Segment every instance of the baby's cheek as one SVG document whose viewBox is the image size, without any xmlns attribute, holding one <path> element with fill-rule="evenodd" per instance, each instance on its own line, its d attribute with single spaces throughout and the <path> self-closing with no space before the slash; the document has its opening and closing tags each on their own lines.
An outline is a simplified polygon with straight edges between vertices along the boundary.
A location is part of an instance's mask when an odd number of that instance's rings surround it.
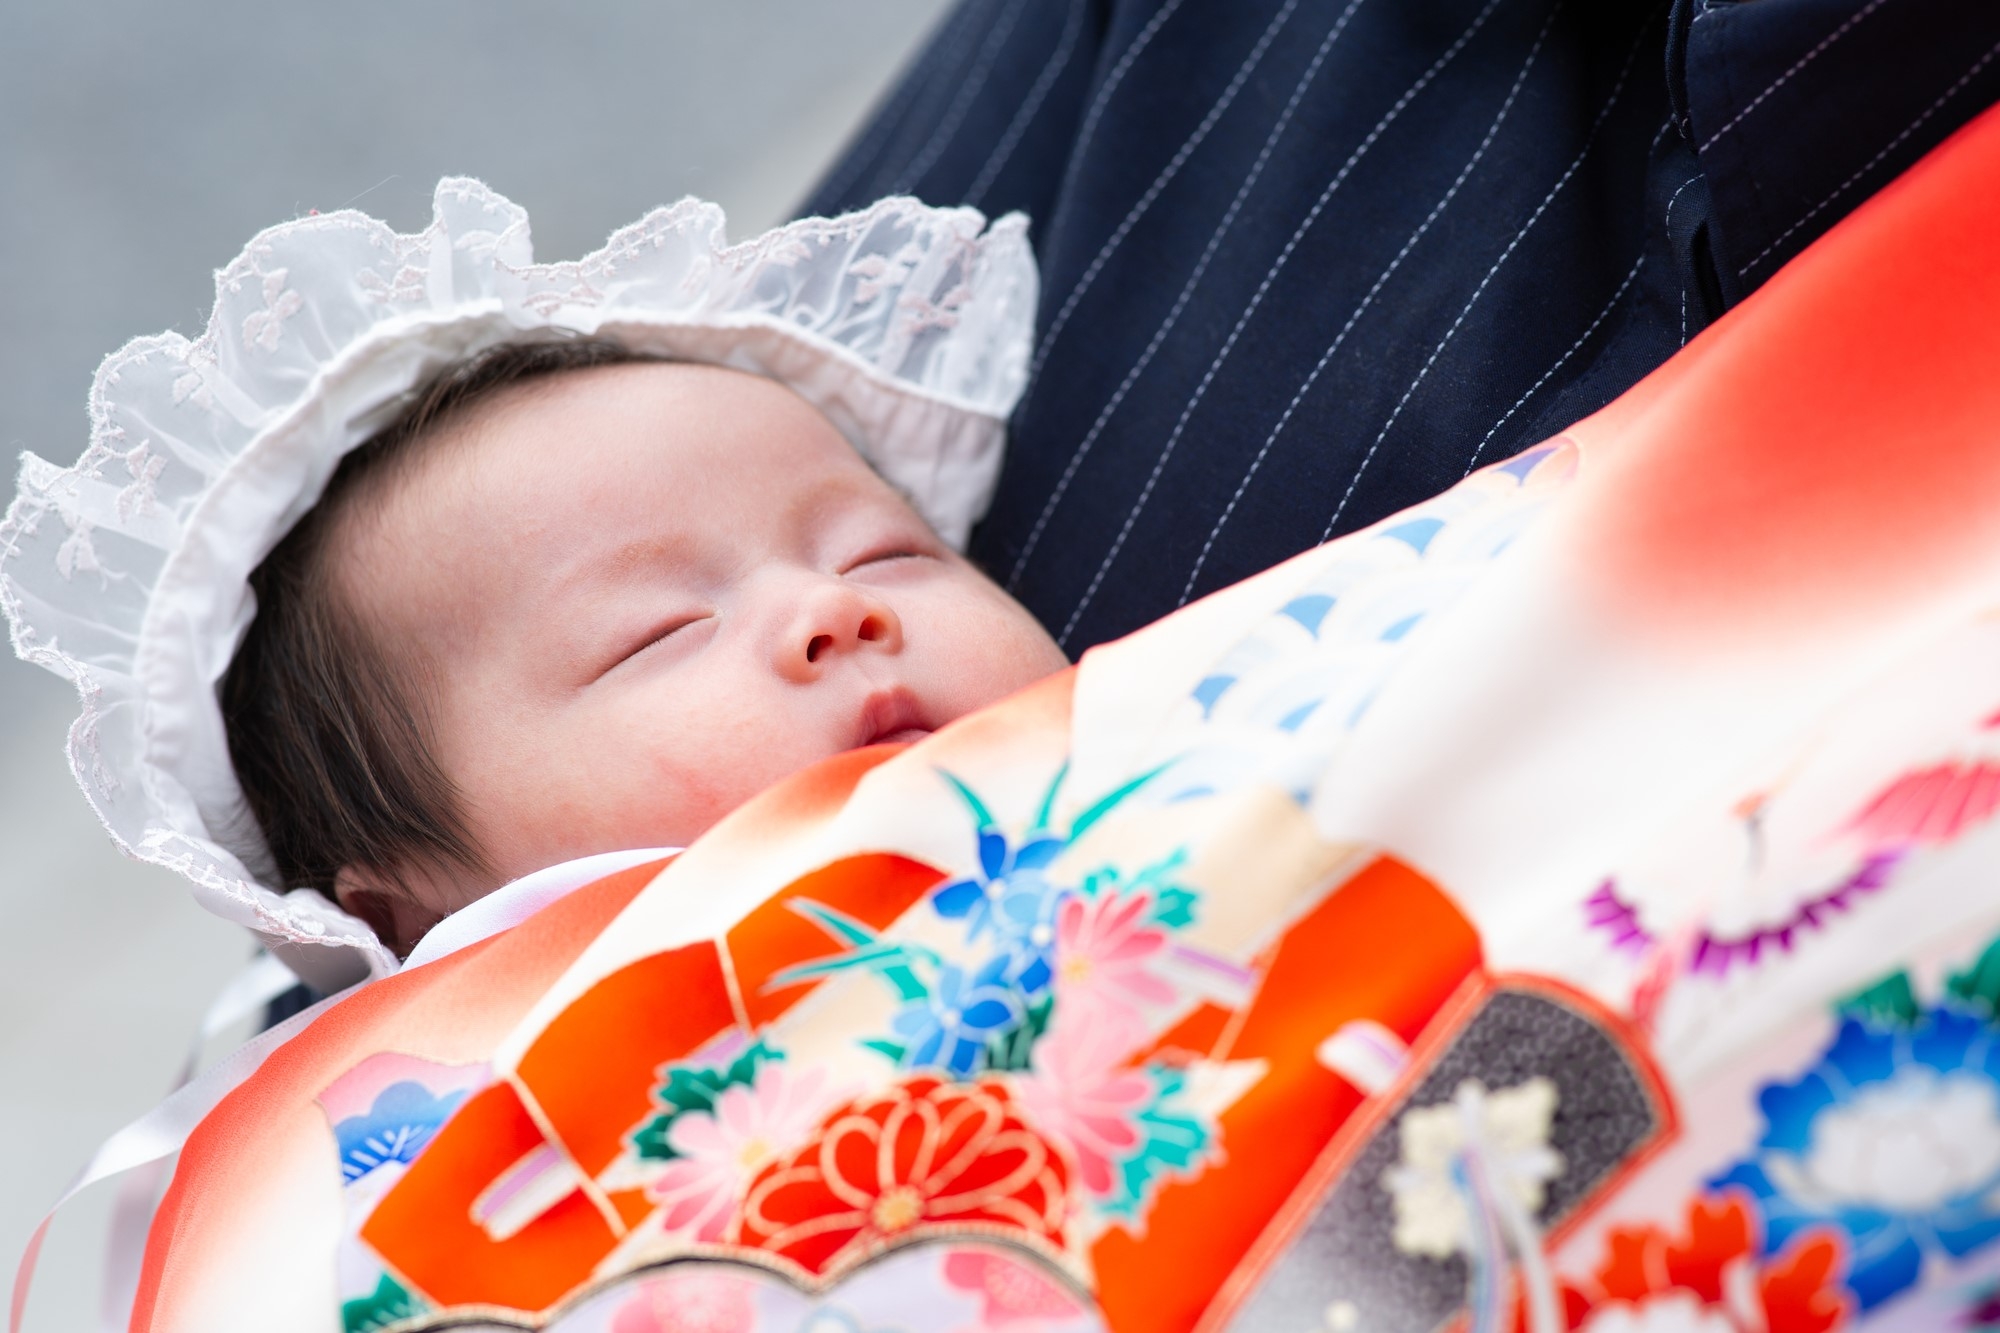
<svg viewBox="0 0 2000 1333">
<path fill-rule="evenodd" d="M 964 601 L 952 630 L 937 647 L 942 651 L 939 676 L 950 683 L 953 718 L 981 709 L 1067 666 L 1067 660 L 1039 624 L 1020 606 L 995 589 L 986 597 Z"/>
<path fill-rule="evenodd" d="M 647 821 L 672 843 L 686 843 L 773 783 L 838 749 L 814 742 L 815 730 L 772 708 L 759 709 L 748 687 L 682 710 L 664 726 L 634 734 L 634 741 L 646 750 L 645 778 L 637 791 L 623 794 L 632 819 Z"/>
</svg>

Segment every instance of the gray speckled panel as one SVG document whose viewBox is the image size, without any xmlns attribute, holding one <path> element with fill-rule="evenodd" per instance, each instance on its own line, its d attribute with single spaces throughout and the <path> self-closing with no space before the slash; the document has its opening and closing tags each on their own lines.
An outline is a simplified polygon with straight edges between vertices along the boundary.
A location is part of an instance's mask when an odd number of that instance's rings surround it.
<svg viewBox="0 0 2000 1333">
<path fill-rule="evenodd" d="M 1544 992 L 1503 987 L 1491 994 L 1391 1116 L 1385 1118 L 1286 1245 L 1229 1324 L 1236 1333 L 1316 1333 L 1327 1328 L 1326 1311 L 1336 1302 L 1348 1302 L 1359 1317 L 1353 1326 L 1368 1333 L 1431 1333 L 1459 1313 L 1469 1277 L 1464 1259 L 1441 1260 L 1404 1254 L 1393 1244 L 1394 1203 L 1381 1178 L 1400 1156 L 1399 1124 L 1406 1111 L 1449 1101 L 1462 1081 L 1473 1079 L 1496 1091 L 1542 1075 L 1556 1084 L 1559 1096 L 1549 1142 L 1563 1157 L 1566 1169 L 1549 1184 L 1538 1222 L 1551 1227 L 1590 1197 L 1618 1166 L 1651 1142 L 1663 1128 L 1661 1111 L 1645 1077 L 1615 1038 L 1582 1013 Z"/>
</svg>

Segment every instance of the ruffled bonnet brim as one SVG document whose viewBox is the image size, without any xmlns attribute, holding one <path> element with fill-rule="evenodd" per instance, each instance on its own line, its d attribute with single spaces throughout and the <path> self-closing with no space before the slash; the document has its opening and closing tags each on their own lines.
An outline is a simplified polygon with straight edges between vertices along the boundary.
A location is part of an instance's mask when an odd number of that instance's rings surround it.
<svg viewBox="0 0 2000 1333">
<path fill-rule="evenodd" d="M 567 332 L 608 337 L 642 352 L 733 367 L 775 378 L 808 399 L 957 547 L 992 496 L 1008 413 L 1024 385 L 1038 284 L 1024 221 L 893 198 L 843 218 L 799 220 L 730 247 L 719 206 L 690 198 L 648 214 L 579 262 L 535 264 L 525 211 L 474 180 L 440 181 L 430 227 L 409 235 L 356 211 L 309 216 L 262 231 L 217 275 L 215 308 L 203 335 L 137 338 L 105 360 L 91 388 L 89 446 L 69 469 L 24 454 L 18 495 L 0 525 L 0 596 L 17 654 L 76 683 L 82 707 L 67 742 L 71 770 L 115 842 L 130 855 L 186 875 L 204 907 L 253 930 L 303 979 L 324 991 L 396 969 L 396 959 L 366 926 L 311 889 L 277 893 L 273 865 L 231 769 L 216 689 L 255 609 L 247 577 L 320 495 L 341 457 L 382 427 L 413 389 L 449 366 L 494 344 Z"/>
</svg>

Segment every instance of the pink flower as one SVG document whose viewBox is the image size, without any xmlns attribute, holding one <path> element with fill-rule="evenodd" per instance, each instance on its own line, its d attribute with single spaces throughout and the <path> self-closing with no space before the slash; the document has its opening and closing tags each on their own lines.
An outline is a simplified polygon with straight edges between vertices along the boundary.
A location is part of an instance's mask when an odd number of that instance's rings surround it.
<svg viewBox="0 0 2000 1333">
<path fill-rule="evenodd" d="M 1112 1192 L 1114 1162 L 1139 1145 L 1139 1135 L 1131 1120 L 1152 1095 L 1152 1083 L 1146 1075 L 1118 1063 L 1144 1036 L 1140 1021 L 1127 1010 L 1121 1018 L 1116 1009 L 1080 1018 L 1072 1011 L 1066 1015 L 1059 1002 L 1055 1022 L 1033 1051 L 1031 1073 L 1016 1080 L 1016 1098 L 1035 1126 L 1070 1150 L 1084 1187 L 1095 1195 Z"/>
<path fill-rule="evenodd" d="M 736 1084 L 722 1091 L 709 1112 L 688 1111 L 673 1120 L 666 1141 L 679 1156 L 667 1163 L 647 1187 L 648 1195 L 666 1208 L 660 1223 L 666 1231 L 689 1234 L 701 1241 L 719 1240 L 742 1192 L 754 1175 L 775 1158 L 813 1135 L 826 1109 L 841 1098 L 823 1069 L 790 1070 L 781 1063 L 763 1064 L 751 1085 Z"/>
<path fill-rule="evenodd" d="M 1134 1003 L 1170 1003 L 1175 993 L 1172 986 L 1146 966 L 1167 945 L 1166 931 L 1146 923 L 1152 897 L 1144 893 L 1120 895 L 1108 893 L 1089 898 L 1074 895 L 1062 902 L 1057 919 L 1054 984 L 1058 1010 L 1132 1013 Z"/>
<path fill-rule="evenodd" d="M 1082 1312 L 1078 1302 L 1057 1283 L 1036 1271 L 1028 1262 L 985 1250 L 961 1249 L 950 1252 L 943 1263 L 946 1286 L 978 1295 L 980 1306 L 978 1333 L 996 1329 L 1039 1327 L 1042 1320 L 1066 1320 Z"/>
</svg>

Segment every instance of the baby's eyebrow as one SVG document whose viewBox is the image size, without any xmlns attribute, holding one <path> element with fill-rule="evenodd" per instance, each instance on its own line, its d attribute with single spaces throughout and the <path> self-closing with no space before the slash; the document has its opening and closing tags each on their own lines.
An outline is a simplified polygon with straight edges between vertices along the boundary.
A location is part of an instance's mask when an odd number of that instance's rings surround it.
<svg viewBox="0 0 2000 1333">
<path fill-rule="evenodd" d="M 588 550 L 563 563 L 551 574 L 550 590 L 556 597 L 573 595 L 591 590 L 639 582 L 664 570 L 687 569 L 695 563 L 696 555 L 690 542 L 673 534 L 651 534 L 623 542 L 606 550 Z"/>
</svg>

